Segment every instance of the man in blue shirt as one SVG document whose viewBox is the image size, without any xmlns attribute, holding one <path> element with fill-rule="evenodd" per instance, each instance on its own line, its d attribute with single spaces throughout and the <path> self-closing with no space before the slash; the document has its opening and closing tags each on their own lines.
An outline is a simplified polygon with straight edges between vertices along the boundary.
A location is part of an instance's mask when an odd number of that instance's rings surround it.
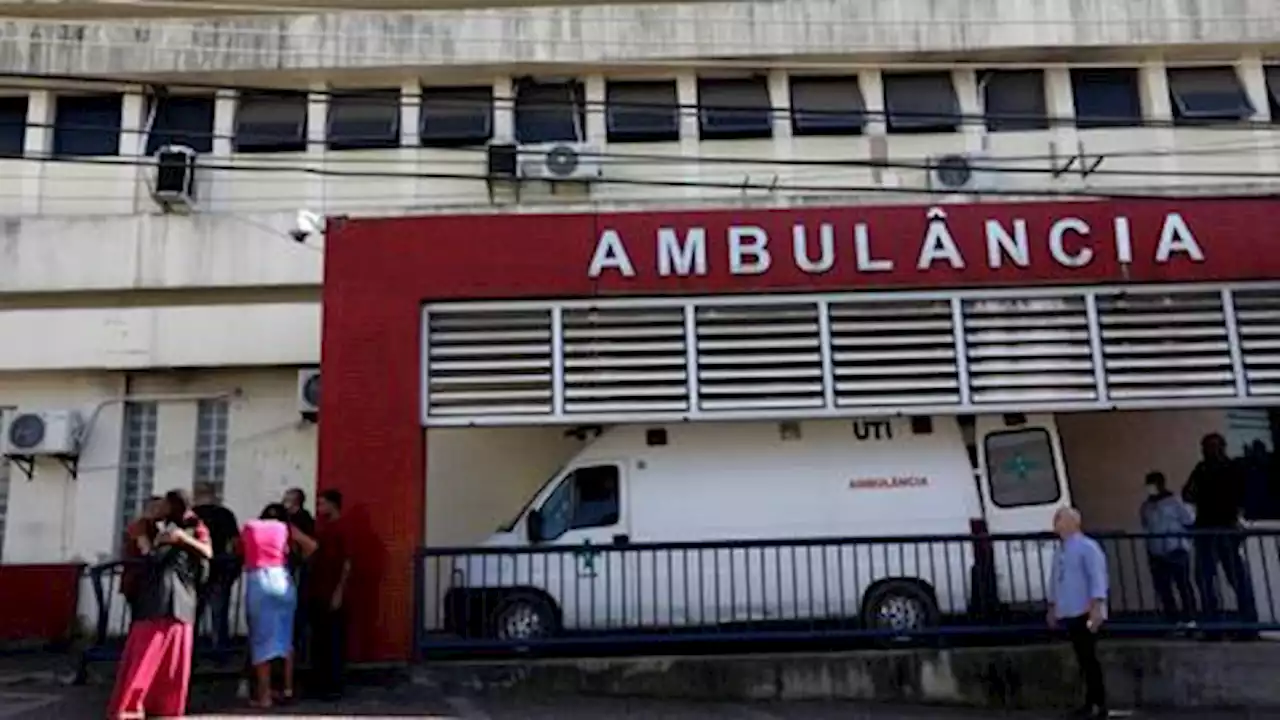
<svg viewBox="0 0 1280 720">
<path fill-rule="evenodd" d="M 1086 701 L 1078 716 L 1086 718 L 1106 718 L 1108 714 L 1102 669 L 1097 656 L 1097 633 L 1105 620 L 1109 581 L 1105 554 L 1097 542 L 1082 533 L 1080 513 L 1072 507 L 1059 508 L 1054 517 L 1054 531 L 1062 540 L 1055 556 L 1050 580 L 1048 622 L 1054 628 L 1061 622 L 1066 628 L 1085 684 Z"/>
</svg>

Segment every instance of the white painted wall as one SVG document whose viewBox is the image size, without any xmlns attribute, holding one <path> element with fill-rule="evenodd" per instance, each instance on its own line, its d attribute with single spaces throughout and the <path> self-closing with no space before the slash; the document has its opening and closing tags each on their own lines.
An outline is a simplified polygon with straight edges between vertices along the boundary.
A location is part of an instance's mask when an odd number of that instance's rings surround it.
<svg viewBox="0 0 1280 720">
<path fill-rule="evenodd" d="M 72 480 L 58 464 L 42 462 L 30 482 L 12 466 L 3 561 L 9 563 L 97 560 L 117 553 L 120 477 L 122 405 L 118 402 L 127 382 L 123 373 L 52 373 L 0 375 L 0 405 L 43 408 L 76 408 L 90 414 L 100 403 L 104 404 L 82 457 L 78 480 Z M 267 502 L 278 500 L 284 489 L 298 485 L 313 495 L 315 468 L 315 427 L 301 422 L 296 409 L 296 369 L 278 369 L 157 372 L 134 375 L 129 382 L 132 396 L 183 395 L 191 399 L 159 402 L 155 490 L 160 492 L 177 487 L 192 487 L 197 397 L 240 391 L 230 402 L 225 502 L 242 520 L 256 515 Z"/>
</svg>

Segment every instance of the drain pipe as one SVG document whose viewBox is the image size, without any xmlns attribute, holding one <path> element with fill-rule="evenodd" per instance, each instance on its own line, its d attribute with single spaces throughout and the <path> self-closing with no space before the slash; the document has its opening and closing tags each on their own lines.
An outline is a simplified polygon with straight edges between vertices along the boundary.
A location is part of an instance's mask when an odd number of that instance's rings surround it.
<svg viewBox="0 0 1280 720">
<path fill-rule="evenodd" d="M 130 391 L 132 383 L 130 375 L 126 374 L 122 394 L 118 397 L 100 401 L 93 409 L 81 430 L 79 441 L 79 448 L 82 453 L 86 448 L 99 417 L 106 408 L 116 405 L 134 402 L 153 402 L 162 403 L 207 400 L 223 400 L 244 397 L 243 389 L 238 387 L 226 391 L 210 393 L 178 393 L 133 395 Z"/>
</svg>

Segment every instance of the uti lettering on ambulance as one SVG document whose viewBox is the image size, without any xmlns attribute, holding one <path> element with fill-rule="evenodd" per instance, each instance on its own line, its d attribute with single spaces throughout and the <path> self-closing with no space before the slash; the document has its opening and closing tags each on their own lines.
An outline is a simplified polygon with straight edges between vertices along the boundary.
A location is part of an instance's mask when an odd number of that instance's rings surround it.
<svg viewBox="0 0 1280 720">
<path fill-rule="evenodd" d="M 926 487 L 929 483 L 927 476 L 894 476 L 890 477 L 882 477 L 860 478 L 849 480 L 849 490 L 877 490 Z"/>
</svg>

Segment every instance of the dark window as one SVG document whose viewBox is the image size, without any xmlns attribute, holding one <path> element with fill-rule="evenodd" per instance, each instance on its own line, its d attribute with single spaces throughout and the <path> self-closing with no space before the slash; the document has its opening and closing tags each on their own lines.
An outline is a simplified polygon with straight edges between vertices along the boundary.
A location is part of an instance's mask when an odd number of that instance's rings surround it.
<svg viewBox="0 0 1280 720">
<path fill-rule="evenodd" d="M 421 101 L 420 140 L 423 146 L 454 146 L 483 144 L 492 137 L 493 123 L 493 95 L 492 86 L 481 87 L 423 88 Z"/>
<path fill-rule="evenodd" d="M 60 157 L 118 155 L 122 109 L 122 95 L 117 94 L 61 96 L 56 99 L 53 141 L 53 155 Z"/>
<path fill-rule="evenodd" d="M 620 476 L 618 468 L 612 464 L 580 468 L 569 474 L 549 497 L 541 508 L 543 540 L 554 540 L 570 530 L 612 526 L 618 524 L 620 517 Z"/>
<path fill-rule="evenodd" d="M 515 102 L 515 128 L 517 143 L 575 142 L 585 140 L 585 98 L 582 84 L 577 82 L 549 83 L 523 82 L 518 84 Z"/>
<path fill-rule="evenodd" d="M 1121 68 L 1107 69 L 1071 69 L 1071 78 L 1075 109 L 1076 127 L 1083 128 L 1129 127 L 1142 125 L 1143 118 L 1137 69 Z"/>
<path fill-rule="evenodd" d="M 609 82 L 606 89 L 606 110 L 607 138 L 609 142 L 657 142 L 678 140 L 680 135 L 680 112 L 675 81 L 658 81 L 654 82 Z"/>
<path fill-rule="evenodd" d="M 1265 70 L 1266 83 L 1271 111 L 1272 123 L 1280 123 L 1280 66 L 1267 66 Z"/>
<path fill-rule="evenodd" d="M 1172 68 L 1166 72 L 1174 120 L 1181 124 L 1198 124 L 1208 122 L 1238 121 L 1253 117 L 1254 108 L 1234 68 L 1227 66 L 1220 67 Z"/>
<path fill-rule="evenodd" d="M 243 93 L 239 99 L 236 117 L 234 151 L 239 152 L 263 153 L 268 152 L 301 152 L 307 148 L 307 121 L 308 99 L 305 93 L 255 93 Z"/>
<path fill-rule="evenodd" d="M 790 95 L 793 135 L 855 135 L 862 133 L 865 123 L 865 103 L 856 77 L 801 77 L 791 76 L 790 81 Z"/>
<path fill-rule="evenodd" d="M 760 77 L 747 79 L 699 79 L 698 84 L 698 98 L 700 125 L 700 137 L 704 139 L 767 138 L 772 136 L 773 112 L 766 78 Z"/>
<path fill-rule="evenodd" d="M 24 153 L 26 122 L 28 107 L 28 101 L 26 96 L 14 96 L 12 97 L 0 97 L 0 157 L 21 157 Z"/>
<path fill-rule="evenodd" d="M 400 117 L 401 103 L 399 90 L 381 90 L 355 93 L 336 93 L 331 95 L 327 118 L 327 143 L 330 150 L 389 148 L 399 147 L 400 141 Z"/>
<path fill-rule="evenodd" d="M 904 74 L 884 74 L 883 79 L 887 132 L 901 134 L 956 132 L 961 124 L 961 115 L 951 72 L 929 72 Z"/>
<path fill-rule="evenodd" d="M 212 152 L 215 98 L 211 96 L 164 96 L 155 101 L 154 113 L 145 151 L 149 156 L 165 145 L 184 145 L 202 153 Z"/>
<path fill-rule="evenodd" d="M 989 434 L 985 440 L 987 472 L 992 501 L 999 507 L 1006 508 L 1056 503 L 1061 495 L 1052 442 L 1049 433 L 1042 428 Z"/>
<path fill-rule="evenodd" d="M 1041 70 L 996 70 L 980 74 L 980 83 L 983 93 L 985 118 L 987 129 L 994 132 L 1040 130 L 1049 127 L 1044 75 Z"/>
</svg>

